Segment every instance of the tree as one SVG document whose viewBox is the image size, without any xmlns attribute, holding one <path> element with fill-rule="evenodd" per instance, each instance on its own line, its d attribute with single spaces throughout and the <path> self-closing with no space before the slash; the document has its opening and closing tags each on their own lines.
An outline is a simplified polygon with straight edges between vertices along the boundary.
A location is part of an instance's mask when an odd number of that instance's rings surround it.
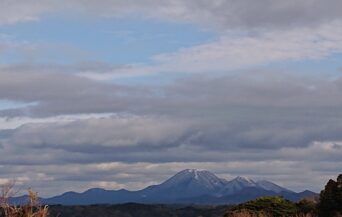
<svg viewBox="0 0 342 217">
<path fill-rule="evenodd" d="M 326 185 L 324 190 L 320 192 L 320 201 L 318 207 L 319 216 L 324 217 L 335 217 L 341 215 L 342 215 L 342 174 L 340 174 L 337 179 L 337 181 L 332 180 L 330 179 Z"/>
<path fill-rule="evenodd" d="M 336 202 L 338 207 L 337 211 L 341 214 L 342 214 L 342 174 L 340 174 L 337 179 L 337 183 L 336 196 L 335 194 L 336 198 Z"/>
</svg>

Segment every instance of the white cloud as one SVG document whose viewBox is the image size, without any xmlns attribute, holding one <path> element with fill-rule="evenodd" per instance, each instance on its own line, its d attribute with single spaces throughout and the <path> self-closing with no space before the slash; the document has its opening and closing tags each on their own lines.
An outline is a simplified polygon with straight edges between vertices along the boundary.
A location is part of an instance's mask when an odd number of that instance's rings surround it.
<svg viewBox="0 0 342 217">
<path fill-rule="evenodd" d="M 184 47 L 173 53 L 165 53 L 152 57 L 154 65 L 133 64 L 128 67 L 108 71 L 104 74 L 95 72 L 80 73 L 78 74 L 96 80 L 104 80 L 113 79 L 130 76 L 140 76 L 149 74 L 164 73 L 193 73 L 212 74 L 225 72 L 226 73 L 239 69 L 247 69 L 254 67 L 266 66 L 273 63 L 293 62 L 307 60 L 318 60 L 328 58 L 332 55 L 342 53 L 342 22 L 336 21 L 337 22 L 328 23 L 313 27 L 301 27 L 283 30 L 271 30 L 260 33 L 256 32 L 252 34 L 244 32 L 230 32 L 222 33 L 218 40 L 191 47 Z"/>
<path fill-rule="evenodd" d="M 15 129 L 23 125 L 28 124 L 39 124 L 46 123 L 44 124 L 53 123 L 69 123 L 73 121 L 94 118 L 108 117 L 113 115 L 115 114 L 107 114 L 103 113 L 105 114 L 88 114 L 68 115 L 62 115 L 43 118 L 20 117 L 0 117 L 0 130 L 4 130 Z"/>
<path fill-rule="evenodd" d="M 234 37 L 228 35 L 222 37 L 217 41 L 188 48 L 184 48 L 174 53 L 168 54 L 163 54 L 155 57 L 157 65 L 155 71 L 182 72 L 200 72 L 204 73 L 228 71 L 240 68 L 247 68 L 253 66 L 258 66 L 276 62 L 321 59 L 333 54 L 342 52 L 342 22 L 336 22 L 323 25 L 316 28 L 296 28 L 291 30 L 281 31 L 271 31 L 263 33 L 258 33 L 254 35 L 249 35 Z"/>
<path fill-rule="evenodd" d="M 98 71 L 82 71 L 77 73 L 83 76 L 94 79 L 106 80 L 120 76 L 133 76 L 151 73 L 170 72 L 203 72 L 207 73 L 227 71 L 239 68 L 245 68 L 277 62 L 305 60 L 310 59 L 320 59 L 335 53 L 342 53 L 342 24 L 340 11 L 334 11 L 342 3 L 334 0 L 330 0 L 324 3 L 317 0 L 293 1 L 276 1 L 260 0 L 253 4 L 245 0 L 237 2 L 229 0 L 202 1 L 163 1 L 147 0 L 141 1 L 131 0 L 123 2 L 117 1 L 95 1 L 91 0 L 83 1 L 72 0 L 67 2 L 59 1 L 46 1 L 42 3 L 35 0 L 21 1 L 22 0 L 11 1 L 3 0 L 4 7 L 0 10 L 4 17 L 26 16 L 39 17 L 41 13 L 65 9 L 65 13 L 72 11 L 77 14 L 87 13 L 91 16 L 107 16 L 121 14 L 139 14 L 145 17 L 152 17 L 156 19 L 171 20 L 194 23 L 199 23 L 204 26 L 211 26 L 215 23 L 224 27 L 220 32 L 220 38 L 215 41 L 192 47 L 182 48 L 173 53 L 166 53 L 153 57 L 156 66 L 149 66 L 133 63 L 128 66 L 115 68 L 107 68 L 105 73 L 98 73 Z M 33 52 L 36 45 L 11 40 L 10 43 L 0 43 L 0 50 L 26 49 L 24 52 Z M 17 14 L 16 10 L 24 10 Z M 298 15 L 298 22 L 294 15 Z M 271 24 L 272 28 L 265 28 Z M 296 22 L 300 25 L 291 25 Z M 18 17 L 12 20 L 20 20 Z M 276 26 L 287 26 L 286 28 Z M 258 17 L 260 14 L 265 17 Z M 254 26 L 259 28 L 250 28 Z"/>
</svg>

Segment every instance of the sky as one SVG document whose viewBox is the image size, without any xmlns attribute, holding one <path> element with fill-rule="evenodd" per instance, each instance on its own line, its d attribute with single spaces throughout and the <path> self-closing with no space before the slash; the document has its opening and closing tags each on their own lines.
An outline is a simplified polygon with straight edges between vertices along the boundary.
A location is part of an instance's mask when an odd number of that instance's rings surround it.
<svg viewBox="0 0 342 217">
<path fill-rule="evenodd" d="M 21 189 L 31 187 L 45 197 L 72 190 L 80 192 L 93 187 L 136 190 L 163 181 L 182 169 L 193 168 L 208 170 L 223 178 L 231 179 L 237 176 L 245 176 L 257 180 L 265 179 L 296 191 L 309 190 L 319 192 L 328 180 L 342 172 L 342 32 L 342 0 L 148 0 L 43 0 L 0 0 L 0 185 L 14 178 Z"/>
</svg>

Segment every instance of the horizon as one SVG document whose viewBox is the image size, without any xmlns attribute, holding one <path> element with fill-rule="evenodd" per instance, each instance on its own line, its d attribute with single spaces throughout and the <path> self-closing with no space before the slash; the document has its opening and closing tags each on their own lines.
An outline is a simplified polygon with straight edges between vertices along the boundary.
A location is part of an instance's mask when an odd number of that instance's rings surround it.
<svg viewBox="0 0 342 217">
<path fill-rule="evenodd" d="M 39 0 L 0 0 L 0 185 L 15 179 L 19 189 L 32 188 L 45 197 L 69 191 L 81 192 L 91 188 L 120 189 L 138 189 L 158 183 L 186 168 L 198 168 L 209 171 L 228 180 L 239 175 L 255 180 L 265 179 L 297 192 L 304 190 L 320 192 L 327 181 L 342 173 L 342 45 L 342 0 L 317 1 L 245 0 L 129 0 L 125 1 Z"/>
<path fill-rule="evenodd" d="M 271 181 L 270 180 L 262 179 L 255 180 L 248 177 L 242 176 L 237 176 L 230 179 L 228 179 L 218 176 L 215 174 L 207 170 L 195 169 L 191 169 L 187 168 L 189 169 L 184 169 L 178 172 L 177 172 L 170 177 L 167 178 L 159 183 L 142 187 L 143 188 L 135 189 L 125 189 L 127 188 L 113 189 L 97 187 L 87 189 L 80 191 L 72 191 L 60 192 L 55 195 L 50 195 L 43 198 L 46 199 L 52 197 L 64 195 L 66 193 L 71 193 L 69 192 L 75 193 L 82 194 L 94 189 L 99 189 L 109 191 L 117 191 L 124 190 L 132 192 L 140 191 L 156 185 L 161 185 L 174 178 L 178 175 L 180 175 L 185 172 L 191 172 L 189 173 L 198 172 L 208 172 L 216 176 L 217 178 L 222 179 L 229 182 L 239 179 L 243 179 L 249 182 L 254 182 L 265 181 L 270 182 L 277 185 L 282 188 L 289 190 L 296 193 L 306 192 L 307 191 L 312 192 L 317 194 L 319 193 L 311 191 L 308 189 L 303 189 L 300 191 L 294 191 L 291 189 L 289 189 L 285 186 L 278 185 L 278 184 Z M 19 195 L 15 195 L 15 197 L 27 196 L 27 194 L 17 194 Z"/>
</svg>

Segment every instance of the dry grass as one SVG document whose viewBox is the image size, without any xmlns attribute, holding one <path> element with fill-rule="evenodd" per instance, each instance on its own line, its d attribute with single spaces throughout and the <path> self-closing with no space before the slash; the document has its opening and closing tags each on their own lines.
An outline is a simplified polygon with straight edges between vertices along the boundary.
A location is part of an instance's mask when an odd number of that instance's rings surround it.
<svg viewBox="0 0 342 217">
<path fill-rule="evenodd" d="M 18 206 L 19 205 L 11 205 L 9 201 L 9 198 L 14 196 L 17 193 L 13 191 L 15 183 L 16 182 L 12 181 L 2 186 L 1 190 L 0 201 L 1 216 L 6 217 L 49 217 L 48 206 L 43 206 L 39 205 L 37 192 L 32 191 L 30 188 L 28 191 L 28 196 L 29 200 L 27 204 Z"/>
</svg>

